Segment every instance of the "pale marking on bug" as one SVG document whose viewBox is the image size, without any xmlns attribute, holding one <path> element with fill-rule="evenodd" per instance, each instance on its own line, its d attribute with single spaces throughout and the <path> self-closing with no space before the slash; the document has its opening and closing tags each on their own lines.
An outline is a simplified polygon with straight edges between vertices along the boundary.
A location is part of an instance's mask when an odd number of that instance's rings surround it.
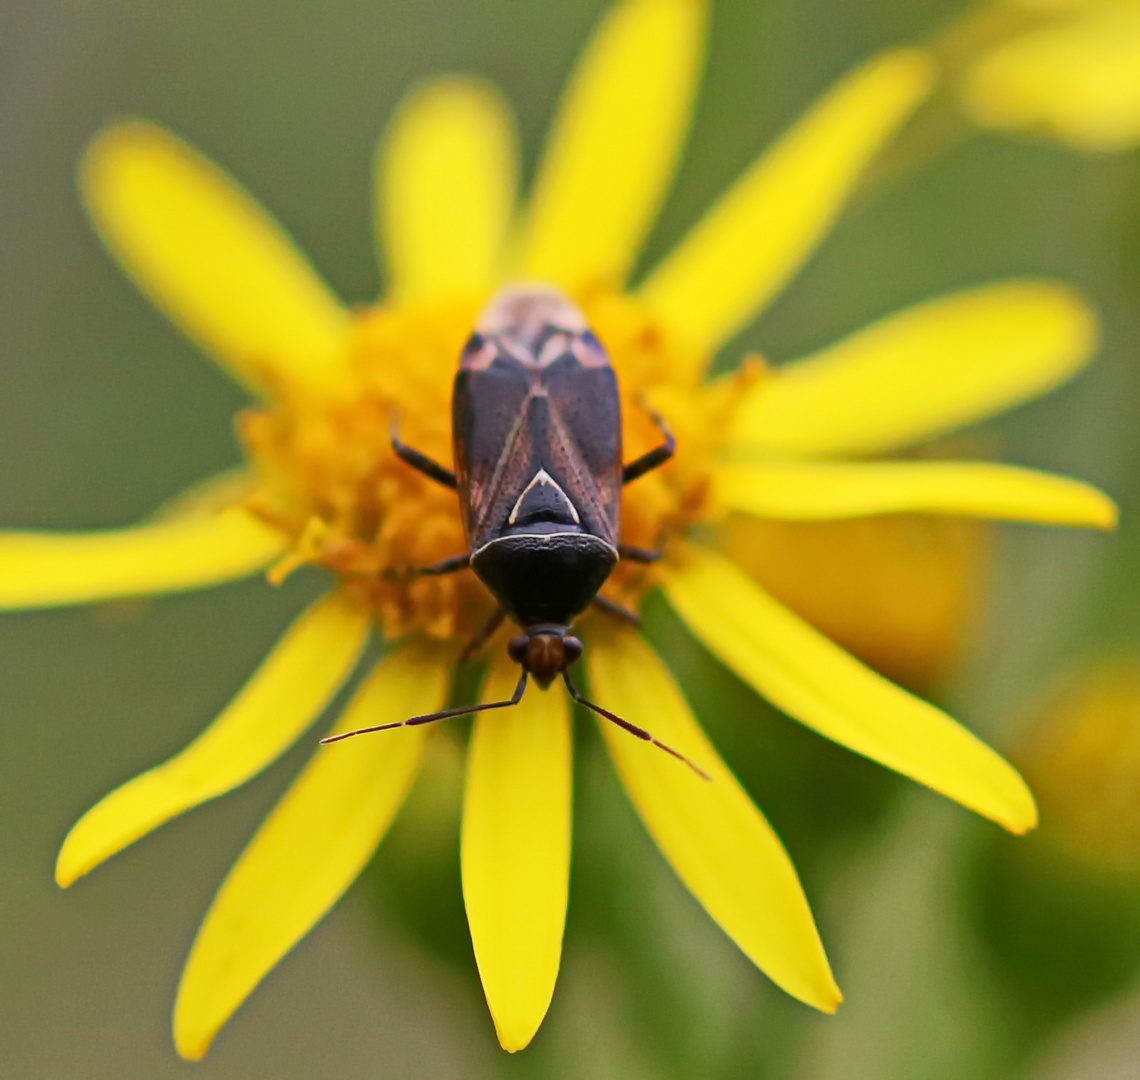
<svg viewBox="0 0 1140 1080">
<path fill-rule="evenodd" d="M 516 524 L 520 508 L 527 496 L 534 487 L 539 484 L 553 488 L 565 503 L 569 510 L 575 524 L 580 524 L 580 517 L 574 505 L 560 486 L 547 472 L 541 467 L 517 499 L 508 519 L 510 525 Z"/>
</svg>

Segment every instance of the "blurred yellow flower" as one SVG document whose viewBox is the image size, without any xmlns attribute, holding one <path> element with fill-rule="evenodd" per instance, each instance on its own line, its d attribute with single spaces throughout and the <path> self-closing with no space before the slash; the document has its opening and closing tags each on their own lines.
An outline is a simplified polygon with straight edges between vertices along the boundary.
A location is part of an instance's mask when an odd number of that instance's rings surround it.
<svg viewBox="0 0 1140 1080">
<path fill-rule="evenodd" d="M 887 677 L 917 692 L 928 691 L 953 671 L 984 614 L 993 539 L 986 521 L 961 517 L 903 514 L 818 522 L 777 521 L 732 512 L 718 529 L 717 545 L 776 599 L 793 609 L 817 629 Z"/>
<path fill-rule="evenodd" d="M 1093 663 L 1069 675 L 1037 708 L 1019 740 L 1017 757 L 1038 792 L 1049 826 L 1046 831 L 1076 858 L 1108 868 L 1140 872 L 1140 657 L 1123 655 Z"/>
<path fill-rule="evenodd" d="M 624 283 L 675 172 L 699 77 L 706 11 L 698 0 L 622 0 L 604 19 L 567 88 L 531 195 L 516 218 L 514 132 L 508 108 L 490 87 L 457 78 L 429 83 L 408 96 L 383 139 L 377 163 L 377 228 L 390 291 L 377 305 L 351 310 L 335 298 L 276 223 L 229 177 L 164 131 L 140 122 L 114 126 L 96 138 L 82 165 L 82 190 L 101 237 L 143 291 L 255 397 L 239 421 L 249 467 L 197 489 L 157 520 L 112 533 L 0 535 L 0 606 L 26 608 L 198 588 L 268 569 L 272 581 L 308 562 L 331 570 L 336 587 L 298 618 L 232 702 L 185 751 L 109 794 L 75 825 L 60 851 L 56 879 L 65 886 L 167 820 L 252 778 L 300 737 L 352 674 L 374 625 L 391 645 L 332 727 L 344 731 L 439 709 L 461 646 L 492 607 L 471 575 L 397 582 L 385 569 L 429 564 L 464 548 L 455 498 L 396 460 L 388 442 L 389 415 L 398 413 L 407 442 L 449 460 L 448 395 L 458 356 L 479 308 L 504 281 L 550 281 L 580 303 L 611 356 L 622 386 L 630 457 L 658 437 L 637 401 L 650 400 L 677 432 L 677 459 L 626 491 L 622 539 L 639 545 L 667 536 L 667 559 L 650 570 L 621 568 L 606 590 L 632 604 L 657 585 L 694 634 L 731 669 L 793 718 L 1019 833 L 1036 823 L 1034 800 L 1016 771 L 951 717 L 873 673 L 768 595 L 717 546 L 715 525 L 729 514 L 811 523 L 915 512 L 1111 528 L 1116 512 L 1107 497 L 1076 480 L 980 462 L 862 461 L 991 415 L 1053 388 L 1081 368 L 1095 349 L 1096 323 L 1083 299 L 1056 283 L 1014 280 L 970 289 L 891 316 L 815 354 L 769 370 L 755 360 L 726 378 L 705 376 L 715 351 L 762 310 L 820 243 L 868 164 L 926 95 L 932 76 L 925 54 L 889 52 L 846 76 L 761 157 L 635 288 Z M 601 731 L 631 800 L 676 873 L 737 945 L 787 993 L 828 1012 L 841 1000 L 795 871 L 777 837 L 702 733 L 682 693 L 649 643 L 629 628 L 592 615 L 583 624 L 594 696 L 688 755 L 713 777 L 710 783 L 607 724 Z M 403 801 L 432 732 L 410 728 L 317 752 L 235 863 L 204 920 L 183 973 L 173 1020 L 178 1052 L 196 1059 L 257 983 L 341 896 L 369 859 Z M 515 711 L 475 719 L 468 758 L 462 829 L 463 890 L 479 972 L 501 1044 L 514 1052 L 531 1040 L 550 1004 L 560 960 L 571 857 L 571 729 L 565 694 L 531 692 Z M 516 675 L 501 655 L 492 662 L 483 700 L 499 699 Z"/>
<path fill-rule="evenodd" d="M 997 129 L 1038 131 L 1085 150 L 1112 151 L 1134 146 L 1140 138 L 1140 0 L 998 0 L 995 41 L 968 66 L 961 84 L 961 99 L 968 114 L 979 124 Z"/>
</svg>

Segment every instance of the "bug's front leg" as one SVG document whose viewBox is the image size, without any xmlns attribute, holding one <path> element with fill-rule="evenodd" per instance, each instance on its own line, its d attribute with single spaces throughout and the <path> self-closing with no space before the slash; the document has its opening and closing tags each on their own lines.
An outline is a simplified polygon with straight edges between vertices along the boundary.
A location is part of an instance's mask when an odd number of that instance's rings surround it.
<svg viewBox="0 0 1140 1080">
<path fill-rule="evenodd" d="M 461 662 L 469 660 L 477 654 L 497 630 L 504 620 L 506 612 L 500 605 L 480 628 L 466 645 L 458 657 Z"/>
<path fill-rule="evenodd" d="M 632 562 L 644 564 L 651 564 L 660 560 L 665 552 L 661 548 L 653 550 L 626 544 L 619 544 L 617 548 L 620 558 Z"/>
<path fill-rule="evenodd" d="M 410 568 L 410 572 L 420 576 L 430 575 L 435 576 L 450 574 L 467 568 L 470 564 L 470 552 L 459 555 L 453 556 L 436 563 L 424 567 Z"/>
<path fill-rule="evenodd" d="M 420 576 L 439 576 L 454 573 L 469 567 L 471 556 L 469 552 L 459 555 L 453 556 L 435 563 L 420 567 L 393 567 L 384 571 L 383 576 L 388 579 L 400 581 Z"/>
<path fill-rule="evenodd" d="M 640 615 L 621 604 L 599 594 L 594 596 L 591 602 L 594 607 L 612 617 L 639 629 L 643 622 Z"/>
</svg>

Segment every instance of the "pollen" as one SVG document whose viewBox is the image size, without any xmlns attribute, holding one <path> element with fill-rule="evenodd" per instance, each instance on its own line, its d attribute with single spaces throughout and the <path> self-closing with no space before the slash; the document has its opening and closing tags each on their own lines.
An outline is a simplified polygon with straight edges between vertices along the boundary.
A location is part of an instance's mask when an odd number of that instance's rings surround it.
<svg viewBox="0 0 1140 1080">
<path fill-rule="evenodd" d="M 470 571 L 438 576 L 415 572 L 466 551 L 456 493 L 428 479 L 394 455 L 392 434 L 446 467 L 452 467 L 451 390 L 460 354 L 482 304 L 472 302 L 417 306 L 389 304 L 357 310 L 350 342 L 351 354 L 341 377 L 321 390 L 287 384 L 276 385 L 268 401 L 240 415 L 237 428 L 255 469 L 256 486 L 247 503 L 256 513 L 292 538 L 290 549 L 268 573 L 275 584 L 306 563 L 324 566 L 369 606 L 387 638 L 416 633 L 442 640 L 466 640 L 494 610 L 491 597 Z M 688 355 L 632 299 L 599 289 L 576 299 L 615 367 L 622 396 L 625 460 L 630 460 L 660 443 L 661 434 L 651 414 L 661 415 L 677 437 L 677 454 L 667 466 L 635 481 L 623 492 L 621 532 L 622 543 L 668 552 L 668 538 L 719 516 L 712 483 L 713 467 L 728 413 L 742 386 L 760 374 L 759 364 L 747 362 L 736 375 L 708 383 L 700 381 L 701 358 Z M 657 568 L 621 563 L 602 592 L 632 608 L 657 581 Z"/>
</svg>

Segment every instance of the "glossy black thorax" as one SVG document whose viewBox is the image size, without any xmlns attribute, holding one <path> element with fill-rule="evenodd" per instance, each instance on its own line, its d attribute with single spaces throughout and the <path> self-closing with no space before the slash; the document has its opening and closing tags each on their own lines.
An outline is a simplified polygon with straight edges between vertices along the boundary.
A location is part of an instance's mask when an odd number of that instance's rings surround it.
<svg viewBox="0 0 1140 1080">
<path fill-rule="evenodd" d="M 557 294 L 541 289 L 519 289 L 503 294 L 483 316 L 464 353 L 453 392 L 454 451 L 463 522 L 471 552 L 471 566 L 515 622 L 524 627 L 539 624 L 569 625 L 589 604 L 616 564 L 622 472 L 621 419 L 617 380 L 604 351 L 576 309 Z"/>
</svg>

